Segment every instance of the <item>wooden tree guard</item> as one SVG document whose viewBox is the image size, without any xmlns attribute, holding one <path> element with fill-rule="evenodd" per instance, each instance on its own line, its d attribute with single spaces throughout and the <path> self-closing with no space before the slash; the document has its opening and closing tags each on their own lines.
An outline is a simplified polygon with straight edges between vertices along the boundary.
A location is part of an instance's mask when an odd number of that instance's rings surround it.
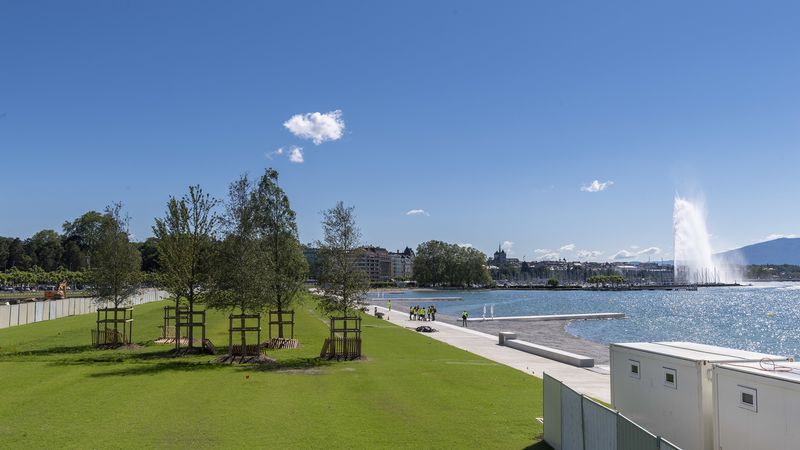
<svg viewBox="0 0 800 450">
<path fill-rule="evenodd" d="M 240 314 L 238 315 L 229 315 L 229 339 L 228 354 L 218 359 L 218 362 L 231 363 L 258 363 L 268 359 L 261 354 L 262 345 L 260 345 L 261 337 L 261 314 Z M 247 344 L 247 334 L 256 333 L 256 344 Z M 233 337 L 236 332 L 244 341 L 239 344 L 234 344 Z M 252 326 L 255 319 L 256 326 Z M 234 325 L 235 320 L 238 324 Z"/>
<path fill-rule="evenodd" d="M 93 347 L 104 348 L 112 348 L 131 343 L 132 337 L 133 313 L 133 307 L 112 307 L 108 308 L 97 308 L 96 330 L 91 330 L 92 342 Z M 113 317 L 109 318 L 109 313 L 113 313 Z M 113 324 L 110 328 L 108 324 Z M 114 325 L 117 325 L 115 330 Z"/>
<path fill-rule="evenodd" d="M 201 340 L 194 339 L 193 344 L 198 344 L 195 348 L 202 349 L 203 352 L 214 354 L 215 350 L 213 343 L 206 337 L 206 310 L 189 312 L 188 307 L 183 306 L 176 309 L 176 306 L 164 306 L 164 312 L 162 330 L 160 338 L 155 341 L 157 343 L 166 343 L 175 344 L 175 351 L 181 354 L 186 353 L 190 350 L 181 351 L 181 345 L 189 345 L 189 328 L 201 328 Z"/>
<path fill-rule="evenodd" d="M 349 317 L 346 316 L 342 317 L 330 317 L 330 337 L 326 339 L 319 357 L 325 359 L 349 360 L 358 359 L 362 357 L 361 348 L 361 318 L 356 316 Z"/>
<path fill-rule="evenodd" d="M 266 347 L 272 349 L 293 348 L 298 348 L 298 341 L 294 337 L 294 319 L 295 313 L 292 309 L 291 311 L 282 311 L 279 315 L 279 311 L 269 311 L 269 340 Z M 273 325 L 277 328 L 283 325 L 290 325 L 290 338 L 273 337 Z M 287 315 L 290 319 L 286 320 Z"/>
</svg>

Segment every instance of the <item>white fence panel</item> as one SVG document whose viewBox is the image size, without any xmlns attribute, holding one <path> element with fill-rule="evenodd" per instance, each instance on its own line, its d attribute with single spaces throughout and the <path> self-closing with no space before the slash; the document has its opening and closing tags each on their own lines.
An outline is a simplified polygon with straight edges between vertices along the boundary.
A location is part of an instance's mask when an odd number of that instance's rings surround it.
<svg viewBox="0 0 800 450">
<path fill-rule="evenodd" d="M 543 381 L 543 404 L 544 426 L 544 440 L 555 450 L 561 450 L 562 417 L 561 410 L 561 382 L 545 373 Z"/>
<path fill-rule="evenodd" d="M 562 383 L 561 390 L 562 433 L 561 445 L 562 443 L 562 450 L 583 450 L 583 434 L 582 411 L 582 396 Z"/>
<path fill-rule="evenodd" d="M 613 411 L 585 397 L 584 396 L 583 401 L 584 434 L 585 450 L 617 450 L 617 439 L 616 432 L 617 414 Z"/>
<path fill-rule="evenodd" d="M 43 302 L 36 302 L 35 305 L 35 322 L 39 322 L 44 320 L 44 310 L 46 306 Z"/>
<path fill-rule="evenodd" d="M 10 326 L 15 326 L 19 324 L 19 306 L 18 304 L 16 305 L 11 305 L 10 318 Z"/>
<path fill-rule="evenodd" d="M 0 329 L 10 327 L 10 315 L 11 305 L 0 305 Z"/>
</svg>

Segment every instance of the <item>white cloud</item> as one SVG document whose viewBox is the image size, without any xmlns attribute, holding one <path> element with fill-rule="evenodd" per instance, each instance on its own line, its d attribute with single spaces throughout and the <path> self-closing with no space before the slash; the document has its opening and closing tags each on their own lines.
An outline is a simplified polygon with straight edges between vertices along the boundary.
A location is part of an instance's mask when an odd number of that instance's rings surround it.
<svg viewBox="0 0 800 450">
<path fill-rule="evenodd" d="M 622 260 L 635 258 L 641 256 L 655 255 L 661 253 L 661 249 L 657 247 L 649 247 L 635 252 L 633 252 L 626 250 L 621 250 L 616 253 L 610 257 L 610 259 L 617 260 Z"/>
<path fill-rule="evenodd" d="M 289 153 L 289 158 L 290 162 L 297 163 L 303 163 L 304 161 L 304 156 L 301 147 L 298 147 L 294 146 L 296 147 L 292 147 Z"/>
<path fill-rule="evenodd" d="M 279 156 L 284 154 L 284 149 L 281 147 L 274 151 L 265 154 L 266 157 L 271 160 L 275 156 Z"/>
<path fill-rule="evenodd" d="M 423 216 L 421 215 L 427 216 L 431 216 L 428 212 L 423 209 L 413 209 L 406 212 L 406 215 L 411 216 Z"/>
<path fill-rule="evenodd" d="M 596 251 L 580 250 L 576 253 L 579 259 L 589 260 L 590 259 L 594 259 L 602 255 L 604 253 L 601 251 Z"/>
<path fill-rule="evenodd" d="M 474 246 L 470 243 L 459 243 L 458 246 L 464 248 L 471 248 Z"/>
<path fill-rule="evenodd" d="M 551 250 L 549 249 L 544 249 L 540 248 L 534 250 L 534 253 L 539 254 L 546 254 L 551 252 Z"/>
<path fill-rule="evenodd" d="M 795 234 L 769 234 L 765 239 L 765 241 L 767 241 L 784 238 L 796 238 L 799 236 Z"/>
<path fill-rule="evenodd" d="M 538 260 L 545 261 L 551 261 L 560 259 L 560 254 L 556 252 L 550 252 L 552 253 L 547 253 L 540 256 Z"/>
<path fill-rule="evenodd" d="M 504 241 L 501 246 L 502 249 L 509 255 L 513 254 L 514 253 L 513 249 L 514 243 L 513 241 Z"/>
<path fill-rule="evenodd" d="M 341 110 L 337 110 L 325 113 L 315 112 L 311 113 L 294 115 L 283 124 L 294 135 L 303 139 L 311 139 L 316 146 L 328 140 L 333 141 L 341 138 L 345 127 Z"/>
<path fill-rule="evenodd" d="M 615 183 L 612 181 L 601 182 L 598 180 L 594 180 L 587 186 L 583 186 L 579 189 L 584 192 L 597 192 L 606 190 L 609 187 Z"/>
<path fill-rule="evenodd" d="M 559 251 L 563 252 L 568 251 L 572 251 L 576 248 L 575 244 L 566 244 L 559 248 Z"/>
</svg>

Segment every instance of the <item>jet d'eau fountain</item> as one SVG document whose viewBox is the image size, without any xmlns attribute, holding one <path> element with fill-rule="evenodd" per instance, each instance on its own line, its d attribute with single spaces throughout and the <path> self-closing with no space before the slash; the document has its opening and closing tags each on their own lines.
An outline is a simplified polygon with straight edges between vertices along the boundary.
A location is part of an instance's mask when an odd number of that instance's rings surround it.
<svg viewBox="0 0 800 450">
<path fill-rule="evenodd" d="M 706 223 L 706 214 L 702 203 L 686 199 L 676 195 L 674 203 L 673 218 L 674 278 L 676 283 L 689 284 L 721 284 L 734 283 L 741 278 L 738 274 L 737 266 L 727 261 L 721 261 L 714 256 Z"/>
</svg>

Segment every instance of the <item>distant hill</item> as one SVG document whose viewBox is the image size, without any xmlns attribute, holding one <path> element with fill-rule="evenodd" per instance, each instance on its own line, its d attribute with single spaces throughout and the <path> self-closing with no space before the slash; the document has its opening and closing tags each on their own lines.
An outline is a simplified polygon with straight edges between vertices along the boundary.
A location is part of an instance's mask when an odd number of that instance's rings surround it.
<svg viewBox="0 0 800 450">
<path fill-rule="evenodd" d="M 717 254 L 716 256 L 722 259 L 733 261 L 739 261 L 742 259 L 748 264 L 787 264 L 800 265 L 800 238 L 781 238 L 773 240 L 754 244 L 742 247 L 742 248 Z"/>
</svg>

